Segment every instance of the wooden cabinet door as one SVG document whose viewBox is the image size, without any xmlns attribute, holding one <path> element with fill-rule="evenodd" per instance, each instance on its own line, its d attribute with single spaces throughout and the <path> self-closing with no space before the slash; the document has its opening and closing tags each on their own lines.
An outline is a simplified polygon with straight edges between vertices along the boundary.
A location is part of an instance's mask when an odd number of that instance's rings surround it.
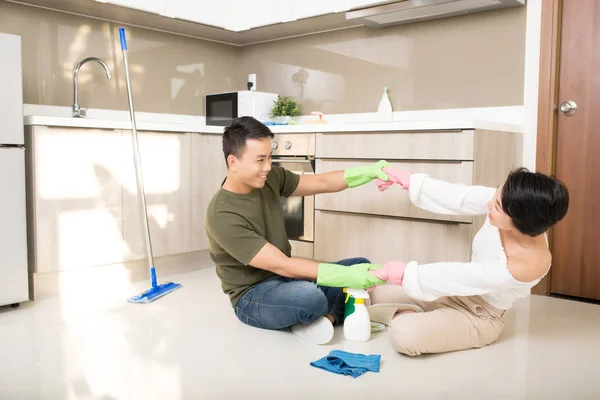
<svg viewBox="0 0 600 400">
<path fill-rule="evenodd" d="M 147 132 L 138 132 L 142 168 L 151 237 L 154 256 L 161 256 L 188 252 L 192 251 L 191 163 L 191 134 Z M 123 180 L 123 231 L 125 244 L 128 249 L 127 259 L 138 259 L 147 257 L 141 200 L 138 194 L 134 164 L 131 131 L 123 131 L 122 145 L 124 149 L 125 158 Z"/>
<path fill-rule="evenodd" d="M 316 227 L 314 253 L 317 260 L 331 262 L 346 258 L 362 256 L 368 258 L 371 262 L 379 264 L 392 260 L 407 262 L 413 260 L 423 263 L 427 263 L 443 261 L 470 261 L 471 233 L 471 224 L 430 222 L 332 212 L 316 211 L 315 221 Z"/>
<path fill-rule="evenodd" d="M 205 232 L 205 223 L 206 209 L 215 193 L 219 190 L 222 183 L 227 175 L 227 170 L 222 149 L 222 135 L 200 134 L 192 134 L 192 141 L 192 245 L 192 250 L 208 250 L 208 239 Z"/>
<path fill-rule="evenodd" d="M 127 251 L 123 234 L 123 198 L 122 177 L 124 164 L 121 130 L 84 129 L 36 126 L 28 129 L 28 197 L 32 231 L 35 260 L 34 272 L 48 272 L 80 267 L 99 265 L 121 262 Z"/>
</svg>

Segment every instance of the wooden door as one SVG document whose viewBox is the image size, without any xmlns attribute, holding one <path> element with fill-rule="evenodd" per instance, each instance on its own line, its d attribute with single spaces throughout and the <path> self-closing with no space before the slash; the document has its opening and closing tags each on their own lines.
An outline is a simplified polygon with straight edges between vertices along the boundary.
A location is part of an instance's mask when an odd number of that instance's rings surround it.
<svg viewBox="0 0 600 400">
<path fill-rule="evenodd" d="M 570 195 L 570 205 L 568 215 L 553 229 L 553 266 L 550 289 L 552 293 L 600 300 L 600 42 L 600 1 L 594 0 L 563 1 L 558 100 L 559 106 L 556 145 L 556 176 L 567 185 Z M 568 107 L 563 105 L 567 101 L 574 101 L 578 109 L 570 116 Z"/>
</svg>

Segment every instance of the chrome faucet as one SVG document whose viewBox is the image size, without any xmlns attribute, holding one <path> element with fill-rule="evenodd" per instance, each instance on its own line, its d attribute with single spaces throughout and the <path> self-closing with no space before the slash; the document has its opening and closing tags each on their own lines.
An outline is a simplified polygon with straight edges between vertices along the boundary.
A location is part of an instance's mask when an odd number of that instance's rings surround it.
<svg viewBox="0 0 600 400">
<path fill-rule="evenodd" d="M 95 61 L 102 65 L 106 71 L 107 79 L 111 79 L 112 77 L 109 68 L 106 63 L 102 60 L 96 57 L 88 57 L 79 61 L 76 65 L 74 69 L 73 81 L 74 89 L 74 103 L 72 109 L 72 116 L 75 117 L 81 118 L 86 116 L 86 109 L 82 110 L 78 102 L 78 75 L 79 71 L 83 64 L 89 61 Z"/>
</svg>

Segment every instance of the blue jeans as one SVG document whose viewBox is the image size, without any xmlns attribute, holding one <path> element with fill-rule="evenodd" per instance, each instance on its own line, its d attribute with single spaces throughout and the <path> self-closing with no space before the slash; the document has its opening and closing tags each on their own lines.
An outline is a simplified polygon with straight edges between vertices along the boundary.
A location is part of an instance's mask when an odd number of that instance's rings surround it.
<svg viewBox="0 0 600 400">
<path fill-rule="evenodd" d="M 252 287 L 241 296 L 234 307 L 236 316 L 244 323 L 254 327 L 275 330 L 286 328 L 296 324 L 307 324 L 322 316 L 328 314 L 332 315 L 337 323 L 343 322 L 345 298 L 342 288 L 324 287 L 318 286 L 313 282 L 278 276 L 274 276 Z M 367 259 L 361 257 L 357 258 L 344 259 L 334 264 L 349 266 L 362 263 L 370 263 Z"/>
</svg>

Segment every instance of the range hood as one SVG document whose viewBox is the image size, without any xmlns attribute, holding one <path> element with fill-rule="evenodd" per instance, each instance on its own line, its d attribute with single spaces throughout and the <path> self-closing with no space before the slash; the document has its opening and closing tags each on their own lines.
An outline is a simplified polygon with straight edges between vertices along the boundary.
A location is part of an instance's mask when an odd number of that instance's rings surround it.
<svg viewBox="0 0 600 400">
<path fill-rule="evenodd" d="M 346 15 L 346 20 L 354 20 L 368 26 L 380 28 L 397 25 L 442 18 L 459 15 L 509 7 L 522 6 L 525 4 L 525 0 L 405 0 L 399 2 L 347 12 Z"/>
</svg>

